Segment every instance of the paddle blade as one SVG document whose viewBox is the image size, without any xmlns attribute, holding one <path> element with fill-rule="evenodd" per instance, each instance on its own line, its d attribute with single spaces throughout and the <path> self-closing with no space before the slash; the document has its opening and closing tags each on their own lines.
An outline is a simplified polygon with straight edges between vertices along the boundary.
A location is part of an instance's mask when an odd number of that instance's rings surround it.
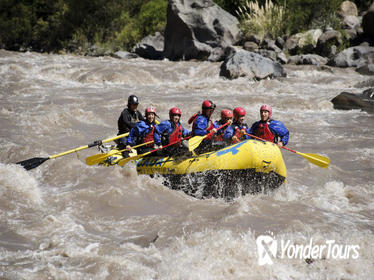
<svg viewBox="0 0 374 280">
<path fill-rule="evenodd" d="M 328 167 L 330 163 L 330 159 L 327 157 L 312 153 L 302 153 L 298 152 L 296 153 L 302 156 L 310 162 L 320 167 L 324 168 L 328 168 Z"/>
<path fill-rule="evenodd" d="M 95 165 L 100 163 L 104 161 L 110 156 L 112 155 L 108 154 L 95 154 L 97 155 L 90 156 L 86 158 L 86 164 L 89 165 Z"/>
<path fill-rule="evenodd" d="M 150 154 L 152 152 L 149 152 L 135 156 L 125 158 L 119 161 L 118 164 L 119 166 L 123 166 L 127 164 L 129 162 L 133 160 L 136 160 L 145 156 L 146 155 Z"/>
<path fill-rule="evenodd" d="M 18 162 L 15 164 L 19 164 L 23 166 L 26 170 L 30 170 L 37 167 L 43 163 L 50 158 L 41 158 L 37 157 L 39 158 L 33 158 L 26 160 Z"/>
<path fill-rule="evenodd" d="M 188 147 L 190 152 L 196 149 L 200 144 L 207 136 L 207 135 L 203 136 L 195 136 L 191 138 L 188 142 Z"/>
</svg>

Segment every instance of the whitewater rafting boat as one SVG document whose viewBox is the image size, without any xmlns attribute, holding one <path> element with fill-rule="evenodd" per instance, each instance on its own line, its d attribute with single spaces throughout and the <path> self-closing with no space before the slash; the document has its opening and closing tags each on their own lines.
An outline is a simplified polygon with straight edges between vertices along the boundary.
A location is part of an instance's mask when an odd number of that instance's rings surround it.
<svg viewBox="0 0 374 280">
<path fill-rule="evenodd" d="M 246 140 L 241 142 L 216 151 L 194 156 L 177 158 L 170 157 L 150 156 L 141 158 L 135 161 L 138 174 L 147 174 L 153 176 L 161 176 L 165 178 L 164 184 L 172 189 L 182 190 L 186 193 L 198 198 L 221 197 L 228 199 L 249 193 L 266 192 L 280 186 L 286 180 L 286 167 L 284 163 L 280 149 L 273 143 L 254 140 Z M 109 152 L 113 154 L 105 160 L 107 161 L 100 163 L 107 166 L 119 164 L 125 159 L 113 149 Z"/>
</svg>

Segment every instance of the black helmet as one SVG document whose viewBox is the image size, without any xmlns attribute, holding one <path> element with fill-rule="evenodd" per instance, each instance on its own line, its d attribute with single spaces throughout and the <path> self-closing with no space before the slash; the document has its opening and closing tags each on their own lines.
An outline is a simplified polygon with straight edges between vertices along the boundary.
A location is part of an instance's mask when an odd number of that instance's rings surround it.
<svg viewBox="0 0 374 280">
<path fill-rule="evenodd" d="M 138 105 L 139 103 L 137 96 L 134 95 L 130 95 L 128 98 L 128 105 L 134 104 L 132 105 Z"/>
</svg>

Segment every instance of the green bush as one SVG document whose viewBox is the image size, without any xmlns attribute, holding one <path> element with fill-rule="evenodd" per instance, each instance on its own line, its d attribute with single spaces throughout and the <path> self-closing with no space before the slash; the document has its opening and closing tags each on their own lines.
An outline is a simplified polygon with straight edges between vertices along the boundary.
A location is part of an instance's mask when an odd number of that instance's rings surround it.
<svg viewBox="0 0 374 280">
<path fill-rule="evenodd" d="M 123 12 L 121 16 L 115 24 L 119 26 L 122 26 L 121 30 L 115 34 L 115 45 L 128 50 L 130 49 L 138 42 L 144 37 L 150 34 L 153 34 L 158 31 L 162 32 L 166 25 L 166 18 L 167 0 L 152 0 L 140 6 L 139 14 L 135 17 L 131 17 L 128 12 Z"/>
<path fill-rule="evenodd" d="M 285 17 L 285 33 L 292 34 L 308 30 L 314 28 L 324 28 L 327 26 L 329 26 L 337 28 L 336 13 L 338 11 L 340 4 L 345 0 L 328 0 L 330 1 L 322 0 L 284 0 L 283 4 L 286 10 Z"/>
</svg>

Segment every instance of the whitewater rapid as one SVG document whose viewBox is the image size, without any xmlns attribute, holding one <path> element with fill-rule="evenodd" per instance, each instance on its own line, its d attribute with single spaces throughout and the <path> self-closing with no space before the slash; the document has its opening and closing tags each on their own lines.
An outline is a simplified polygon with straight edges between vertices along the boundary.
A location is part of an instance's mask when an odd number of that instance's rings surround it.
<svg viewBox="0 0 374 280">
<path fill-rule="evenodd" d="M 123 60 L 107 57 L 94 58 L 77 56 L 0 51 L 0 279 L 374 279 L 374 261 L 374 116 L 358 110 L 346 111 L 334 110 L 330 100 L 343 91 L 359 93 L 364 89 L 356 86 L 369 78 L 350 69 L 286 65 L 287 78 L 254 82 L 243 78 L 231 81 L 218 77 L 220 63 L 153 61 L 141 59 Z M 265 103 L 273 105 L 273 117 L 283 122 L 290 131 L 289 147 L 300 152 L 321 154 L 331 159 L 330 168 L 323 169 L 310 163 L 301 156 L 282 150 L 287 169 L 287 182 L 274 192 L 241 197 L 229 203 L 219 199 L 198 200 L 164 186 L 161 180 L 137 175 L 135 166 L 116 167 L 86 166 L 85 157 L 99 152 L 93 148 L 45 162 L 29 172 L 13 163 L 33 157 L 45 157 L 116 135 L 118 117 L 131 93 L 139 96 L 141 110 L 150 105 L 155 106 L 161 119 L 167 119 L 169 107 L 178 106 L 182 111 L 182 122 L 188 129 L 187 119 L 200 109 L 202 100 L 209 98 L 218 105 L 213 119 L 218 119 L 221 109 L 243 106 L 247 112 L 246 121 L 248 125 L 259 119 L 259 106 Z M 290 240 L 291 244 L 322 245 L 332 239 L 337 244 L 359 246 L 359 258 L 334 259 L 324 253 L 322 258 L 272 258 L 273 264 L 259 265 L 256 238 L 261 235 L 269 235 L 280 244 L 281 240 Z"/>
</svg>

